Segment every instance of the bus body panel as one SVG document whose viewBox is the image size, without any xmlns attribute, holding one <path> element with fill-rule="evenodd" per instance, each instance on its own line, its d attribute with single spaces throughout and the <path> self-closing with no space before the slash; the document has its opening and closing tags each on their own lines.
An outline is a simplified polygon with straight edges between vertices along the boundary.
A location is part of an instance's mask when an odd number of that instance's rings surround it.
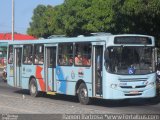
<svg viewBox="0 0 160 120">
<path fill-rule="evenodd" d="M 104 83 L 103 89 L 104 91 L 103 98 L 106 99 L 117 99 L 134 98 L 147 98 L 154 97 L 156 94 L 156 88 L 155 90 L 156 85 L 155 81 L 156 77 L 156 75 L 155 73 L 146 75 L 136 75 L 138 76 L 132 75 L 128 75 L 124 76 L 120 75 L 116 75 L 107 73 L 106 74 L 104 78 L 107 78 L 103 81 Z"/>
<path fill-rule="evenodd" d="M 22 72 L 22 78 L 26 80 L 24 80 L 22 81 L 23 85 L 22 83 L 22 88 L 25 89 L 29 89 L 29 81 L 31 77 L 35 78 L 36 81 L 38 86 L 38 91 L 46 91 L 46 86 L 45 82 L 46 84 L 44 77 L 44 66 L 42 65 L 23 65 Z"/>
<path fill-rule="evenodd" d="M 13 78 L 14 76 L 13 71 L 14 73 L 13 67 L 14 69 L 13 64 L 9 64 L 7 67 L 7 79 L 8 77 L 7 82 L 10 86 L 14 86 L 14 79 Z"/>
<path fill-rule="evenodd" d="M 24 89 L 29 89 L 29 78 L 26 78 L 22 77 L 22 84 L 21 88 Z"/>
<path fill-rule="evenodd" d="M 57 88 L 57 92 L 60 93 L 66 94 L 66 93 L 70 95 L 75 95 L 75 89 L 76 83 L 79 81 L 77 80 L 82 80 L 86 83 L 90 83 L 91 85 L 92 81 L 92 74 L 91 67 L 77 67 L 79 66 L 75 67 L 71 66 L 72 67 L 66 66 L 57 66 L 56 68 L 56 72 Z"/>
<path fill-rule="evenodd" d="M 37 67 L 33 65 L 26 65 L 24 64 L 22 65 L 22 78 L 23 80 L 22 80 L 22 87 L 23 89 L 29 89 L 29 80 L 30 80 L 30 78 L 32 75 L 33 77 L 37 77 L 35 76 L 35 70 L 37 70 L 35 69 Z M 39 88 L 39 87 L 38 88 Z M 40 90 L 40 89 L 39 89 Z"/>
<path fill-rule="evenodd" d="M 36 69 L 35 73 L 36 81 L 37 79 L 38 90 L 41 91 L 45 92 L 46 90 L 46 83 L 44 75 L 45 74 L 44 70 L 44 66 L 42 65 L 36 65 L 35 71 Z"/>
</svg>

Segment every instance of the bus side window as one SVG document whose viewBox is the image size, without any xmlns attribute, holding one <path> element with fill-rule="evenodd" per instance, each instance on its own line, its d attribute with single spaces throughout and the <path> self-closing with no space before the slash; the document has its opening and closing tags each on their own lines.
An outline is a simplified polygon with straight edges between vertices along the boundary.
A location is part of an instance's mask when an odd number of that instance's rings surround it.
<svg viewBox="0 0 160 120">
<path fill-rule="evenodd" d="M 76 43 L 75 46 L 75 65 L 78 66 L 90 66 L 91 64 L 91 47 L 92 49 L 91 43 Z"/>
<path fill-rule="evenodd" d="M 38 45 L 34 45 L 34 64 L 41 64 L 41 66 L 44 62 L 44 46 L 40 44 L 36 44 Z"/>
<path fill-rule="evenodd" d="M 33 54 L 33 46 L 31 45 L 24 45 L 23 50 L 23 63 L 26 64 L 32 64 L 32 63 L 33 59 L 32 61 L 33 56 L 32 58 Z"/>
<path fill-rule="evenodd" d="M 9 50 L 8 59 L 8 63 L 11 64 L 13 63 L 13 46 L 9 46 Z"/>
<path fill-rule="evenodd" d="M 60 43 L 58 49 L 58 64 L 64 66 L 71 66 L 73 63 L 73 44 L 71 43 Z"/>
</svg>

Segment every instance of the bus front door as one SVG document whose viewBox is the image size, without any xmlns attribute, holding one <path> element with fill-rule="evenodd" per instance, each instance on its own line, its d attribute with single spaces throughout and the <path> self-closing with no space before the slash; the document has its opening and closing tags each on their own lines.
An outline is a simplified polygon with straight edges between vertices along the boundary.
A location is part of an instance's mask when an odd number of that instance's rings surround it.
<svg viewBox="0 0 160 120">
<path fill-rule="evenodd" d="M 15 48 L 14 51 L 15 55 L 14 53 L 14 83 L 15 87 L 21 87 L 21 82 L 22 84 L 21 80 L 22 72 L 22 48 Z"/>
<path fill-rule="evenodd" d="M 53 47 L 46 47 L 45 65 L 46 71 L 45 76 L 46 80 L 45 78 L 46 82 L 46 92 L 56 91 L 54 90 L 56 90 L 55 86 L 56 88 L 56 82 L 54 78 L 55 74 L 54 76 L 55 72 L 54 73 L 56 66 L 56 46 L 51 46 Z"/>
<path fill-rule="evenodd" d="M 95 45 L 93 50 L 94 50 L 93 65 L 93 92 L 94 96 L 101 97 L 102 97 L 102 69 L 103 55 L 103 45 Z"/>
</svg>

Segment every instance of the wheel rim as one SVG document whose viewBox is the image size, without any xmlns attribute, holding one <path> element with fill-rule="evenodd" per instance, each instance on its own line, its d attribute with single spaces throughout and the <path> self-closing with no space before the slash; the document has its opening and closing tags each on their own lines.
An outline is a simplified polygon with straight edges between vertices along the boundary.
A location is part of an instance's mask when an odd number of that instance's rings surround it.
<svg viewBox="0 0 160 120">
<path fill-rule="evenodd" d="M 36 93 L 36 86 L 32 84 L 31 87 L 31 93 L 34 94 Z"/>
<path fill-rule="evenodd" d="M 85 99 L 87 96 L 87 89 L 83 88 L 82 90 L 81 88 L 80 95 L 81 99 Z"/>
</svg>

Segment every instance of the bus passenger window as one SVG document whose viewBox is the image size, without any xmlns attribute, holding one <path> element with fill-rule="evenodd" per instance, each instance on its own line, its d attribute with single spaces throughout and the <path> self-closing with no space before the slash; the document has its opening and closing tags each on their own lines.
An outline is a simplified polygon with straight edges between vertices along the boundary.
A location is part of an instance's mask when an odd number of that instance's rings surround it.
<svg viewBox="0 0 160 120">
<path fill-rule="evenodd" d="M 68 63 L 68 58 L 64 53 L 61 58 L 60 64 L 63 65 L 67 65 Z"/>
<path fill-rule="evenodd" d="M 9 50 L 8 59 L 8 63 L 11 64 L 13 63 L 13 46 L 9 46 Z"/>
<path fill-rule="evenodd" d="M 75 64 L 78 65 L 82 65 L 82 56 L 80 52 L 78 52 L 77 56 L 75 58 Z"/>
<path fill-rule="evenodd" d="M 39 56 L 35 55 L 34 63 L 37 64 L 38 64 L 38 57 Z"/>
<path fill-rule="evenodd" d="M 73 63 L 73 59 L 72 55 L 69 59 L 69 65 L 72 65 Z"/>
<path fill-rule="evenodd" d="M 33 46 L 31 45 L 24 45 L 23 48 L 23 63 L 26 64 L 32 64 L 32 58 L 33 52 L 32 54 L 33 50 Z"/>
<path fill-rule="evenodd" d="M 83 65 L 90 65 L 91 63 L 91 61 L 89 57 L 85 56 L 83 58 L 82 64 L 83 62 Z"/>
<path fill-rule="evenodd" d="M 76 43 L 75 46 L 76 50 L 75 48 L 75 65 L 78 66 L 90 66 L 91 64 L 91 47 L 92 49 L 91 43 Z"/>
<path fill-rule="evenodd" d="M 39 64 L 43 64 L 44 63 L 44 59 L 42 55 L 39 61 Z"/>
<path fill-rule="evenodd" d="M 60 43 L 58 49 L 58 64 L 62 66 L 69 66 L 73 65 L 73 43 Z"/>
<path fill-rule="evenodd" d="M 34 59 L 34 64 L 41 64 L 41 66 L 44 62 L 44 46 L 40 44 L 38 44 L 34 46 L 34 56 L 35 54 Z"/>
</svg>

